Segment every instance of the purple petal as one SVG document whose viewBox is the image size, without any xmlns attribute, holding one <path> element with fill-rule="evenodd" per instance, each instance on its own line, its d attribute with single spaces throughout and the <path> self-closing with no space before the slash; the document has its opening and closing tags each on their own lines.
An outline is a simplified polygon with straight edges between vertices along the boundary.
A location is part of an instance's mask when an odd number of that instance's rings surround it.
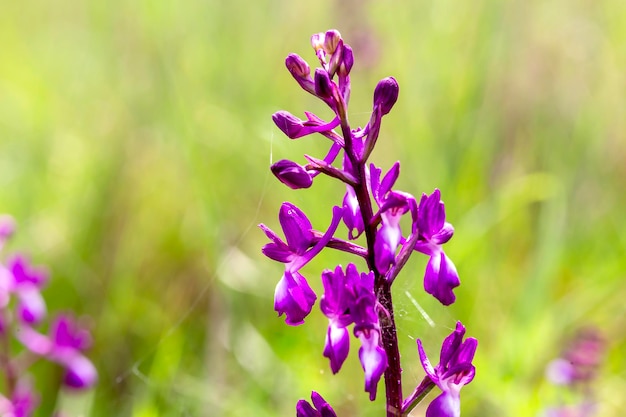
<svg viewBox="0 0 626 417">
<path fill-rule="evenodd" d="M 311 397 L 313 404 L 321 413 L 321 417 L 336 417 L 336 415 L 330 406 L 318 392 L 312 391 Z"/>
<path fill-rule="evenodd" d="M 445 222 L 442 228 L 436 233 L 432 237 L 432 242 L 438 245 L 442 245 L 449 241 L 452 237 L 454 233 L 454 227 L 449 223 Z"/>
<path fill-rule="evenodd" d="M 460 321 L 457 321 L 455 329 L 452 333 L 445 338 L 442 344 L 440 355 L 440 363 L 442 367 L 447 367 L 457 352 L 462 343 L 463 338 L 465 334 L 465 328 Z"/>
<path fill-rule="evenodd" d="M 365 374 L 365 391 L 369 393 L 369 397 L 371 401 L 375 401 L 377 390 L 377 385 L 387 367 L 387 358 L 384 349 L 378 343 L 379 335 L 378 331 L 365 331 L 357 333 L 357 337 L 361 340 L 362 345 L 359 351 L 359 358 Z"/>
<path fill-rule="evenodd" d="M 426 413 L 426 417 L 460 417 L 460 399 L 458 396 L 454 396 L 447 392 L 443 392 L 431 402 L 427 409 Z"/>
<path fill-rule="evenodd" d="M 453 292 L 453 288 L 458 287 L 460 282 L 455 266 L 446 256 L 443 251 L 438 251 L 433 254 L 428 262 L 424 278 L 424 287 L 426 292 L 432 295 L 436 298 L 444 305 L 449 305 L 455 302 L 456 297 Z"/>
<path fill-rule="evenodd" d="M 313 239 L 312 226 L 309 220 L 301 210 L 291 203 L 286 202 L 281 205 L 279 213 L 279 220 L 289 247 L 295 254 L 302 255 L 308 249 L 311 244 Z"/>
<path fill-rule="evenodd" d="M 298 325 L 303 323 L 305 318 L 310 312 L 317 297 L 306 280 L 300 273 L 286 271 L 276 287 L 274 301 L 274 308 L 280 316 L 285 313 L 286 317 L 285 322 L 290 325 Z"/>
<path fill-rule="evenodd" d="M 284 244 L 280 245 L 275 243 L 269 243 L 264 245 L 262 249 L 262 253 L 266 256 L 273 260 L 284 263 L 290 262 L 294 259 L 296 255 Z"/>
<path fill-rule="evenodd" d="M 299 400 L 296 406 L 296 413 L 297 417 L 320 417 L 320 413 L 315 410 L 307 401 L 302 399 L 303 400 Z"/>
<path fill-rule="evenodd" d="M 391 190 L 395 183 L 399 175 L 400 167 L 400 162 L 395 162 L 394 164 L 386 174 L 382 180 L 380 186 L 380 190 L 381 194 L 385 195 Z"/>
<path fill-rule="evenodd" d="M 323 353 L 323 356 L 329 359 L 332 372 L 335 374 L 340 370 L 342 365 L 347 357 L 349 352 L 349 331 L 344 327 L 338 327 L 331 321 L 326 334 L 325 345 Z"/>
<path fill-rule="evenodd" d="M 435 371 L 424 350 L 421 340 L 417 339 L 418 352 L 422 366 L 430 379 L 436 384 L 438 384 L 439 380 L 438 376 L 436 375 Z"/>
</svg>

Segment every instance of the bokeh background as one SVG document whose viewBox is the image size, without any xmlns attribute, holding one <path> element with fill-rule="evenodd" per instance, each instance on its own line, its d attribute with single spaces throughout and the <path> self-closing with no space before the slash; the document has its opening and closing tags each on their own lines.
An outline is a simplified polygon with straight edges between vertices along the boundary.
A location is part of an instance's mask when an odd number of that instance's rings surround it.
<svg viewBox="0 0 626 417">
<path fill-rule="evenodd" d="M 381 386 L 377 403 L 367 401 L 355 347 L 340 374 L 332 376 L 322 352 L 326 322 L 316 307 L 304 326 L 289 328 L 272 311 L 273 292 L 283 267 L 261 256 L 260 248 L 267 240 L 256 226 L 260 221 L 278 229 L 277 212 L 282 201 L 289 200 L 303 209 L 318 229 L 327 226 L 332 205 L 341 203 L 343 186 L 321 177 L 310 191 L 293 191 L 283 186 L 269 174 L 269 163 L 284 158 L 302 160 L 303 152 L 321 157 L 329 144 L 322 137 L 288 141 L 272 124 L 270 114 L 283 108 L 299 115 L 308 109 L 328 118 L 328 111 L 298 87 L 284 68 L 284 56 L 295 51 L 315 66 L 309 35 L 336 27 L 355 51 L 351 119 L 354 126 L 368 122 L 373 87 L 380 78 L 395 75 L 401 87 L 399 102 L 385 120 L 373 161 L 386 168 L 399 159 L 403 165 L 398 188 L 417 195 L 440 187 L 456 235 L 445 249 L 462 275 L 457 303 L 446 309 L 421 290 L 425 258 L 414 256 L 394 286 L 407 394 L 423 378 L 414 338 L 424 338 L 427 351 L 436 358 L 441 341 L 459 318 L 479 341 L 476 380 L 462 391 L 464 416 L 536 416 L 549 406 L 580 400 L 547 382 L 543 370 L 579 328 L 593 325 L 606 338 L 606 353 L 593 388 L 599 416 L 626 416 L 626 286 L 626 2 L 606 0 L 499 1 L 495 0 L 287 1 L 36 1 L 4 2 L 0 16 L 0 211 L 14 215 L 20 230 L 5 252 L 22 251 L 50 269 L 52 278 L 44 293 L 51 311 L 75 311 L 91 328 L 96 342 L 89 354 L 101 374 L 97 388 L 81 395 L 58 389 L 59 370 L 43 363 L 32 368 L 42 397 L 39 417 L 60 409 L 70 416 L 295 416 L 295 402 L 317 389 L 344 416 L 382 416 L 384 393 Z M 306 268 L 309 277 L 348 258 L 329 251 Z"/>
</svg>

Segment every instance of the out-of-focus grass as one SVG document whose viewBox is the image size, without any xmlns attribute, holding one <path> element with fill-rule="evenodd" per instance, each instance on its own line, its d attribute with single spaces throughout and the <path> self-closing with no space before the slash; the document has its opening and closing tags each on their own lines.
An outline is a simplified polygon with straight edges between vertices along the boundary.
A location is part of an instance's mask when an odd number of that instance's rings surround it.
<svg viewBox="0 0 626 417">
<path fill-rule="evenodd" d="M 383 402 L 368 404 L 355 349 L 340 374 L 333 377 L 321 355 L 325 322 L 316 309 L 304 327 L 288 328 L 272 312 L 273 289 L 282 269 L 259 254 L 265 237 L 254 227 L 261 221 L 277 227 L 277 208 L 286 199 L 302 207 L 319 229 L 328 223 L 331 202 L 339 203 L 343 187 L 321 178 L 311 191 L 297 192 L 284 188 L 268 175 L 269 160 L 322 154 L 327 144 L 323 139 L 287 140 L 273 127 L 269 116 L 276 110 L 325 110 L 296 86 L 282 65 L 286 54 L 295 50 L 314 64 L 307 40 L 312 33 L 335 27 L 355 49 L 351 119 L 356 124 L 366 123 L 376 80 L 394 74 L 401 86 L 400 100 L 386 119 L 374 160 L 385 168 L 398 158 L 403 163 L 399 187 L 416 195 L 440 187 L 457 234 L 446 248 L 462 275 L 457 304 L 446 310 L 420 290 L 424 259 L 412 260 L 395 286 L 407 391 L 422 378 L 413 339 L 423 337 L 432 356 L 457 318 L 480 340 L 475 381 L 462 392 L 464 416 L 533 416 L 557 400 L 557 392 L 544 381 L 543 366 L 560 352 L 564 340 L 581 325 L 596 325 L 609 341 L 607 357 L 595 387 L 602 416 L 624 416 L 625 365 L 626 229 L 624 222 L 626 174 L 626 4 L 614 1 L 589 2 L 577 1 L 525 2 L 473 1 L 319 2 L 315 4 L 276 1 L 242 2 L 22 2 L 3 5 L 0 21 L 0 211 L 14 214 L 21 228 L 10 249 L 25 249 L 54 272 L 45 294 L 51 310 L 71 309 L 90 317 L 96 343 L 91 353 L 102 377 L 94 393 L 78 396 L 66 393 L 56 397 L 51 368 L 36 367 L 45 416 L 58 406 L 73 415 L 250 416 L 293 416 L 295 402 L 316 388 L 334 405 L 341 417 L 381 415 Z M 347 259 L 331 252 L 306 268 L 310 275 Z M 431 329 L 406 294 L 419 301 L 437 325 Z"/>
</svg>

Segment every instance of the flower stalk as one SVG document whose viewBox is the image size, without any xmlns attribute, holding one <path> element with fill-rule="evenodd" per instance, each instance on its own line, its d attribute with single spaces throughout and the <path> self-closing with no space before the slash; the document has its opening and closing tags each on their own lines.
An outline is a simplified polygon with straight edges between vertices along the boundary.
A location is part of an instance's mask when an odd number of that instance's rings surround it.
<svg viewBox="0 0 626 417">
<path fill-rule="evenodd" d="M 459 390 L 473 379 L 475 369 L 471 363 L 477 343 L 473 338 L 462 339 L 466 329 L 458 322 L 455 331 L 443 341 L 440 364 L 432 368 L 418 338 L 418 351 L 426 376 L 407 399 L 403 399 L 402 374 L 391 286 L 413 253 L 422 253 L 430 258 L 424 276 L 424 289 L 446 306 L 457 300 L 452 289 L 460 285 L 456 268 L 441 247 L 453 236 L 454 228 L 446 221 L 445 210 L 438 188 L 431 195 L 423 194 L 418 201 L 412 194 L 393 189 L 401 169 L 398 161 L 386 173 L 368 160 L 378 140 L 383 116 L 391 111 L 398 98 L 399 86 L 393 76 L 382 79 L 374 89 L 372 114 L 366 126 L 353 129 L 348 121 L 348 105 L 350 94 L 350 72 L 354 63 L 354 54 L 336 29 L 312 35 L 311 42 L 321 66 L 311 75 L 310 65 L 296 54 L 290 54 L 285 61 L 286 67 L 302 89 L 323 101 L 336 114 L 331 121 L 325 121 L 310 112 L 305 112 L 306 120 L 302 120 L 285 111 L 279 111 L 272 116 L 276 126 L 292 140 L 317 133 L 333 142 L 324 158 L 305 155 L 306 165 L 283 159 L 272 165 L 271 170 L 278 179 L 292 189 L 309 189 L 317 175 L 322 174 L 342 182 L 347 189 L 341 206 L 334 206 L 332 220 L 326 231 L 316 230 L 304 212 L 291 203 L 282 203 L 279 218 L 285 240 L 264 224 L 259 225 L 271 242 L 263 246 L 263 253 L 271 259 L 285 264 L 285 273 L 275 289 L 274 309 L 290 325 L 302 325 L 318 298 L 299 270 L 326 247 L 365 259 L 368 271 L 360 273 L 354 263 L 325 270 L 321 274 L 324 290 L 320 300 L 320 308 L 329 321 L 323 355 L 329 359 L 332 372 L 337 373 L 348 356 L 350 337 L 348 327 L 353 325 L 353 335 L 360 341 L 359 358 L 365 375 L 365 390 L 373 402 L 376 398 L 378 381 L 384 376 L 387 417 L 405 417 L 436 385 L 443 392 L 428 406 L 427 417 L 458 417 L 460 413 Z M 315 390 L 311 396 L 313 406 L 304 400 L 299 400 L 296 411 L 299 417 L 336 416 L 329 404 Z M 411 219 L 410 231 L 403 231 L 399 221 L 407 214 Z M 347 227 L 347 240 L 335 237 L 341 222 Z M 364 234 L 366 247 L 351 242 Z M 341 166 L 332 165 L 342 150 L 343 157 Z"/>
</svg>

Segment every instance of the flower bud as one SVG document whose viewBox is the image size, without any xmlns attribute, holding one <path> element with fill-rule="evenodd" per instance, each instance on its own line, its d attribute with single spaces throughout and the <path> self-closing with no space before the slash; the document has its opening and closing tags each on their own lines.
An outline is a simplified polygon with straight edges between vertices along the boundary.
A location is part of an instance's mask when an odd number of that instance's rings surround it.
<svg viewBox="0 0 626 417">
<path fill-rule="evenodd" d="M 308 64 L 305 60 L 295 53 L 290 53 L 285 60 L 285 64 L 290 73 L 296 78 L 307 78 L 310 74 L 310 68 Z"/>
<path fill-rule="evenodd" d="M 381 80 L 377 85 L 374 92 L 374 107 L 380 106 L 381 108 L 382 115 L 388 114 L 397 100 L 399 92 L 399 87 L 397 81 L 392 77 L 388 77 Z"/>
<path fill-rule="evenodd" d="M 323 41 L 323 47 L 325 52 L 330 55 L 334 53 L 341 40 L 341 36 L 339 32 L 333 29 L 334 30 L 329 30 L 324 34 Z"/>
<path fill-rule="evenodd" d="M 331 98 L 333 95 L 333 89 L 332 82 L 328 74 L 324 69 L 318 68 L 315 72 L 314 80 L 315 86 L 315 94 L 319 97 L 325 99 Z"/>
<path fill-rule="evenodd" d="M 272 118 L 277 127 L 287 136 L 291 139 L 297 138 L 301 136 L 300 134 L 304 128 L 303 121 L 286 111 L 280 111 L 273 114 Z"/>
<path fill-rule="evenodd" d="M 309 188 L 312 184 L 312 177 L 301 165 L 289 160 L 280 160 L 271 166 L 272 173 L 284 184 L 293 189 Z"/>
<path fill-rule="evenodd" d="M 306 61 L 296 54 L 292 53 L 286 58 L 285 63 L 286 67 L 293 77 L 304 90 L 312 94 L 315 94 L 313 81 L 310 75 L 310 67 Z"/>
<path fill-rule="evenodd" d="M 311 44 L 313 48 L 316 52 L 320 50 L 323 50 L 324 46 L 325 33 L 316 33 L 311 36 Z"/>
<path fill-rule="evenodd" d="M 354 57 L 353 52 L 350 46 L 344 44 L 343 47 L 342 60 L 337 71 L 340 76 L 346 76 L 349 74 L 354 63 Z"/>
</svg>

